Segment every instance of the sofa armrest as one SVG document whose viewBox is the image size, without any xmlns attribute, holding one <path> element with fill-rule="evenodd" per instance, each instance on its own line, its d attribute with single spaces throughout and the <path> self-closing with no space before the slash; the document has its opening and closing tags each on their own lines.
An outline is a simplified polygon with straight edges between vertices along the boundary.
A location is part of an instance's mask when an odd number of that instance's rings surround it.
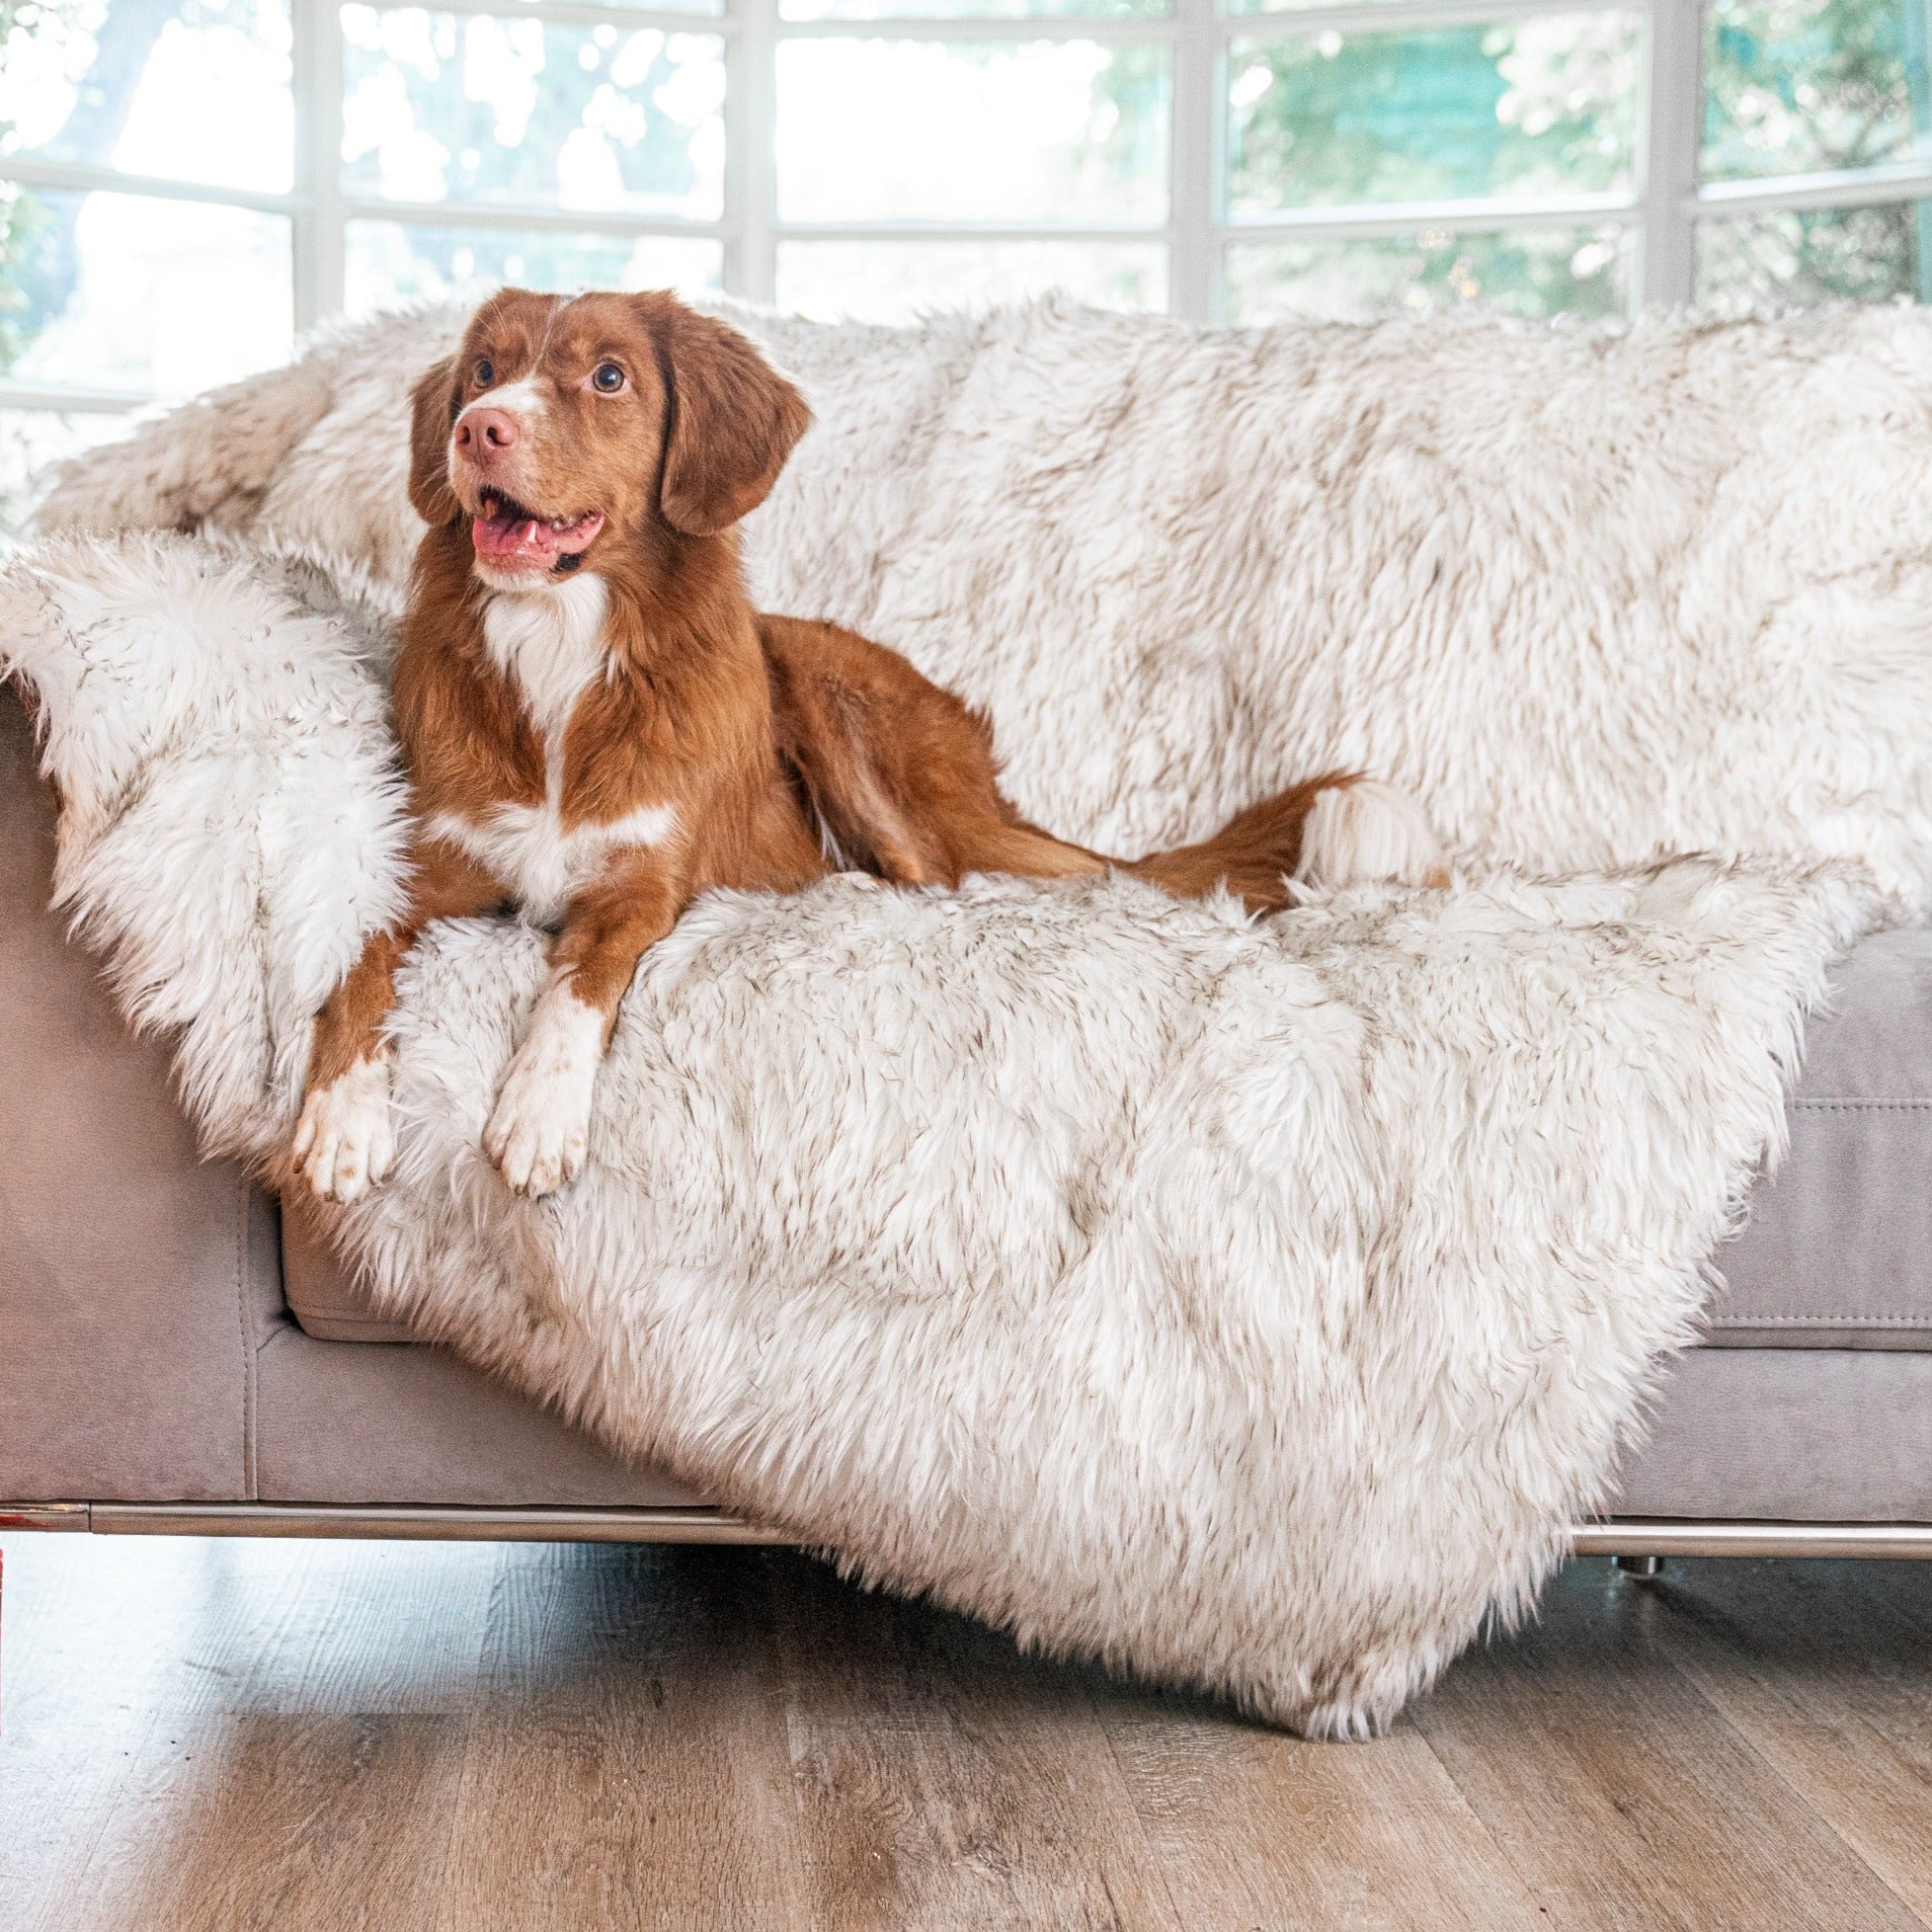
<svg viewBox="0 0 1932 1932">
<path fill-rule="evenodd" d="M 46 911 L 53 852 L 53 804 L 35 769 L 31 730 L 17 693 L 0 685 L 0 1499 L 231 1500 L 252 1498 L 255 1354 L 266 1333 L 283 1320 L 275 1209 L 231 1163 L 201 1161 L 170 1088 L 166 1046 L 133 1038 L 121 1021 L 97 967 Z"/>
</svg>

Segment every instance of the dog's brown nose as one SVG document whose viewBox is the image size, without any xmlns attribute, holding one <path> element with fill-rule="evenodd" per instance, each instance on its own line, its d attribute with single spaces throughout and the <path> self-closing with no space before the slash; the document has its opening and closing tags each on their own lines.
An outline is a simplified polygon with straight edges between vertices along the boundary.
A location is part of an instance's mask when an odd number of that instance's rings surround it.
<svg viewBox="0 0 1932 1932">
<path fill-rule="evenodd" d="M 501 409 L 472 407 L 459 418 L 454 428 L 453 439 L 456 447 L 474 461 L 485 462 L 517 443 L 520 432 L 516 417 Z"/>
</svg>

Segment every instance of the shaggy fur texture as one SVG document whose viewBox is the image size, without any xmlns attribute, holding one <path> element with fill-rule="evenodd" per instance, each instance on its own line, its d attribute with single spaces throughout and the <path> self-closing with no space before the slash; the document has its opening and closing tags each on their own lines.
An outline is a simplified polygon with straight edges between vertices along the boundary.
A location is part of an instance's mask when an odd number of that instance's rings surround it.
<svg viewBox="0 0 1932 1932">
<path fill-rule="evenodd" d="M 1252 799 L 1316 770 L 1365 769 L 1409 794 L 1462 856 L 1555 874 L 1690 852 L 1855 853 L 1915 909 L 1932 903 L 1932 309 L 1886 307 L 1758 324 L 1648 323 L 1625 334 L 1482 323 L 1219 331 L 1046 305 L 902 330 L 821 325 L 730 311 L 802 385 L 819 419 L 746 533 L 759 606 L 833 619 L 892 646 L 994 718 L 1014 802 L 1030 818 L 1102 850 L 1143 851 L 1200 837 Z M 260 511 L 221 518 L 356 560 L 399 587 L 422 527 L 405 501 L 409 382 L 454 342 L 458 310 L 363 324 L 317 353 L 334 405 L 267 470 L 262 384 L 309 394 L 306 366 L 215 398 L 76 462 L 42 514 L 46 527 L 179 526 L 182 474 L 207 477 L 202 496 Z"/>
<path fill-rule="evenodd" d="M 1804 1010 L 1856 933 L 1927 899 L 1931 498 L 1906 474 L 1932 451 L 1926 402 L 1904 368 L 1926 323 L 1889 313 L 1798 328 L 1592 336 L 1474 330 L 1210 334 L 1044 309 L 904 333 L 763 324 L 824 419 L 758 529 L 764 600 L 860 620 L 992 707 L 1021 802 L 1114 845 L 1186 836 L 1286 771 L 1361 762 L 1418 791 L 1473 861 L 1634 870 L 1542 883 L 1490 870 L 1448 893 L 1357 891 L 1257 923 L 1224 902 L 1183 906 L 1127 879 L 908 894 L 838 878 L 790 900 L 713 895 L 648 956 L 617 1022 L 581 1181 L 540 1205 L 504 1190 L 476 1146 L 495 1087 L 544 971 L 538 934 L 490 921 L 437 926 L 401 977 L 397 1174 L 337 1225 L 388 1303 L 628 1449 L 889 1584 L 927 1590 L 1043 1646 L 1220 1689 L 1276 1721 L 1346 1735 L 1383 1724 L 1482 1624 L 1527 1604 L 1570 1518 L 1599 1499 L 1664 1352 L 1690 1333 L 1709 1257 L 1778 1137 Z M 129 1012 L 183 1029 L 183 1086 L 209 1145 L 272 1165 L 290 1126 L 314 1006 L 393 899 L 400 822 L 380 709 L 379 605 L 412 532 L 387 496 L 357 507 L 318 465 L 387 460 L 392 404 L 288 450 L 261 495 L 285 530 L 370 566 L 344 592 L 309 561 L 168 537 L 52 542 L 4 580 L 0 641 L 39 696 L 63 811 L 59 891 L 108 952 Z M 134 504 L 163 444 L 150 438 L 71 479 L 57 518 Z M 331 350 L 367 384 L 406 381 L 443 324 L 430 318 Z M 214 412 L 182 425 L 212 471 L 228 461 Z M 1699 845 L 1725 857 L 1635 863 Z"/>
</svg>

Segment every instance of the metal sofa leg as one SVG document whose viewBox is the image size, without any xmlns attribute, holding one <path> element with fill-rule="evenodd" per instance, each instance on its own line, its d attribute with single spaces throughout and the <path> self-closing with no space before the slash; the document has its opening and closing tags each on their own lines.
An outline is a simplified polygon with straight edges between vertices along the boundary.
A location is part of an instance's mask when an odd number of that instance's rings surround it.
<svg viewBox="0 0 1932 1932">
<path fill-rule="evenodd" d="M 1637 1580 L 1654 1580 L 1663 1574 L 1665 1560 L 1657 1555 L 1617 1555 L 1612 1558 L 1613 1569 L 1621 1574 Z"/>
</svg>

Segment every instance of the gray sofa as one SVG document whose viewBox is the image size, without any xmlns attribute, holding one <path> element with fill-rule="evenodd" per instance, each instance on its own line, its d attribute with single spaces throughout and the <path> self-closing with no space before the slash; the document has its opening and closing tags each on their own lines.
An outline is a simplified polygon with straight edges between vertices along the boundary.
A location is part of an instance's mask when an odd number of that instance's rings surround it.
<svg viewBox="0 0 1932 1932">
<path fill-rule="evenodd" d="M 562 1422 L 371 1315 L 321 1248 L 228 1163 L 202 1162 L 170 1093 L 165 1045 L 127 1036 L 95 968 L 47 913 L 54 804 L 35 774 L 26 715 L 12 693 L 0 693 L 0 1003 L 8 1040 L 0 1104 L 0 1525 L 156 1531 L 757 1539 L 660 1472 L 621 1464 Z M 1705 1549 L 1932 1554 L 1932 1195 L 1920 1178 L 1932 1166 L 1932 930 L 1870 940 L 1843 969 L 1835 1013 L 1815 1021 L 1784 1169 L 1755 1195 L 1749 1226 L 1722 1257 L 1731 1289 L 1713 1310 L 1707 1339 L 1672 1370 L 1649 1447 L 1627 1470 L 1613 1522 L 1578 1527 L 1578 1547 L 1642 1557 Z"/>
</svg>

